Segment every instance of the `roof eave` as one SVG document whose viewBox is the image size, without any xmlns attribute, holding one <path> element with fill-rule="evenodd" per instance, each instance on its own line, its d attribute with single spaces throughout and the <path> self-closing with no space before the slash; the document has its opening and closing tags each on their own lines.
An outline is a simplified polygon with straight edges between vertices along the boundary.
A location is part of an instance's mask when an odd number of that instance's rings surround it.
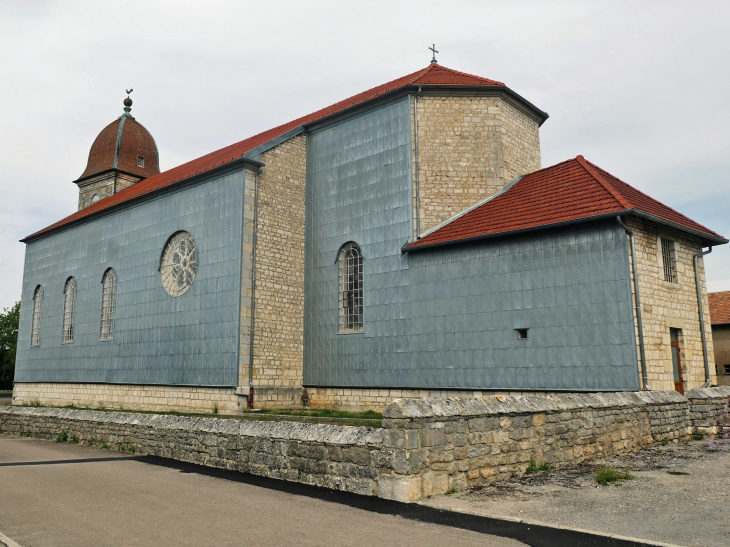
<svg viewBox="0 0 730 547">
<path fill-rule="evenodd" d="M 713 235 L 697 230 L 685 226 L 656 216 L 637 209 L 632 209 L 631 214 L 675 229 L 681 231 L 697 236 L 715 245 L 727 244 L 730 241 L 718 235 Z"/>
<path fill-rule="evenodd" d="M 121 210 L 160 195 L 176 190 L 185 186 L 194 184 L 215 176 L 219 176 L 231 171 L 237 170 L 243 167 L 248 166 L 258 169 L 262 168 L 264 164 L 246 157 L 242 157 L 235 160 L 195 175 L 180 180 L 143 194 L 125 200 L 119 203 L 89 214 L 72 221 L 27 236 L 19 241 L 28 244 L 65 230 L 97 219 L 113 212 Z"/>
<path fill-rule="evenodd" d="M 406 244 L 400 251 L 404 254 L 410 252 L 419 251 L 423 249 L 430 249 L 443 246 L 496 238 L 549 229 L 588 222 L 603 220 L 630 213 L 632 210 L 622 210 L 620 211 L 586 217 L 530 227 L 507 231 L 481 235 L 421 245 L 411 246 L 415 243 Z"/>
</svg>

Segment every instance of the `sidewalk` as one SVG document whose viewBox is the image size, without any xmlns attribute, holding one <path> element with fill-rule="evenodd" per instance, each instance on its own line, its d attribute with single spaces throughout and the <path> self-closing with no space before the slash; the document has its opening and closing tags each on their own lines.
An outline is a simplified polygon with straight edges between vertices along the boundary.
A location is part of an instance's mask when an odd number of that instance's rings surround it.
<svg viewBox="0 0 730 547">
<path fill-rule="evenodd" d="M 730 496 L 730 439 L 694 441 L 653 448 L 585 463 L 580 466 L 518 477 L 514 479 L 445 496 L 424 500 L 423 504 L 431 507 L 500 518 L 520 519 L 527 522 L 581 529 L 692 547 L 727 547 L 730 543 L 730 518 L 726 515 Z M 628 469 L 635 479 L 622 481 L 621 485 L 598 486 L 595 480 L 595 467 L 600 465 Z"/>
</svg>

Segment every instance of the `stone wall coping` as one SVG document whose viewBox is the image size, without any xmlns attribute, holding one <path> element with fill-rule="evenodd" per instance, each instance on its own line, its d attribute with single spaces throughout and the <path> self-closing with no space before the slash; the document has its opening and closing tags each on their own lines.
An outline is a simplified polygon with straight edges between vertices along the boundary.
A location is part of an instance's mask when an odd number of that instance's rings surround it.
<svg viewBox="0 0 730 547">
<path fill-rule="evenodd" d="M 717 386 L 719 387 L 705 388 L 697 388 L 689 391 L 684 395 L 688 399 L 699 399 L 703 398 L 708 399 L 723 399 L 730 398 L 730 386 Z"/>
<path fill-rule="evenodd" d="M 110 412 L 75 409 L 23 407 L 1 406 L 0 414 L 11 414 L 28 416 L 49 417 L 79 421 L 146 426 L 161 429 L 188 430 L 192 432 L 234 435 L 250 437 L 321 443 L 331 445 L 382 446 L 383 435 L 382 430 L 361 426 L 345 426 L 287 421 L 270 421 L 242 420 L 226 418 L 214 418 L 119 412 Z"/>
<path fill-rule="evenodd" d="M 546 413 L 586 409 L 595 409 L 667 404 L 687 402 L 686 398 L 674 391 L 645 392 L 624 392 L 572 394 L 555 395 L 503 396 L 498 395 L 480 398 L 463 398 L 459 397 L 443 398 L 397 399 L 386 408 L 383 414 L 385 418 L 394 419 L 449 418 L 497 415 Z"/>
</svg>

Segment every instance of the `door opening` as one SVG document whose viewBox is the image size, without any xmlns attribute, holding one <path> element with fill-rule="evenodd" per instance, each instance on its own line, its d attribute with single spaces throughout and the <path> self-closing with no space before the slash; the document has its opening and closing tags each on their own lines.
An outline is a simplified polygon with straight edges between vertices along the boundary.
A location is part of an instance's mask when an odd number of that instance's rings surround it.
<svg viewBox="0 0 730 547">
<path fill-rule="evenodd" d="M 671 353 L 672 357 L 673 373 L 675 390 L 681 394 L 684 394 L 684 389 L 680 356 L 679 335 L 679 329 L 670 328 Z"/>
</svg>

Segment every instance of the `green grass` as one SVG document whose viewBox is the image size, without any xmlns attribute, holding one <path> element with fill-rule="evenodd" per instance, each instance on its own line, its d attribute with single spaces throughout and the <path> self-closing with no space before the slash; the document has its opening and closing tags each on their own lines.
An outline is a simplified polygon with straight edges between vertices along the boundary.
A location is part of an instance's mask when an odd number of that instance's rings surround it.
<svg viewBox="0 0 730 547">
<path fill-rule="evenodd" d="M 602 466 L 595 469 L 595 478 L 597 483 L 604 486 L 611 483 L 616 484 L 621 484 L 620 481 L 627 480 L 632 480 L 636 478 L 627 471 L 619 470 L 609 466 Z"/>
<path fill-rule="evenodd" d="M 449 489 L 444 493 L 447 495 L 451 495 L 456 493 L 459 491 L 454 487 L 453 487 Z"/>
<path fill-rule="evenodd" d="M 351 412 L 328 409 L 262 409 L 254 411 L 246 410 L 241 413 L 228 415 L 209 413 L 189 413 L 173 411 L 168 412 L 160 411 L 130 410 L 122 408 L 117 409 L 102 407 L 97 408 L 91 407 L 79 407 L 72 404 L 60 407 L 47 407 L 83 410 L 91 410 L 107 412 L 119 412 L 197 417 L 205 417 L 229 419 L 265 421 L 292 421 L 336 425 L 359 426 L 382 428 L 382 414 L 371 410 L 363 412 Z M 43 406 L 33 401 L 31 405 L 15 405 L 18 406 Z"/>
<path fill-rule="evenodd" d="M 542 463 L 538 466 L 535 460 L 531 459 L 526 469 L 526 474 L 535 474 L 541 471 L 549 472 L 552 469 L 550 464 L 546 462 Z"/>
</svg>

